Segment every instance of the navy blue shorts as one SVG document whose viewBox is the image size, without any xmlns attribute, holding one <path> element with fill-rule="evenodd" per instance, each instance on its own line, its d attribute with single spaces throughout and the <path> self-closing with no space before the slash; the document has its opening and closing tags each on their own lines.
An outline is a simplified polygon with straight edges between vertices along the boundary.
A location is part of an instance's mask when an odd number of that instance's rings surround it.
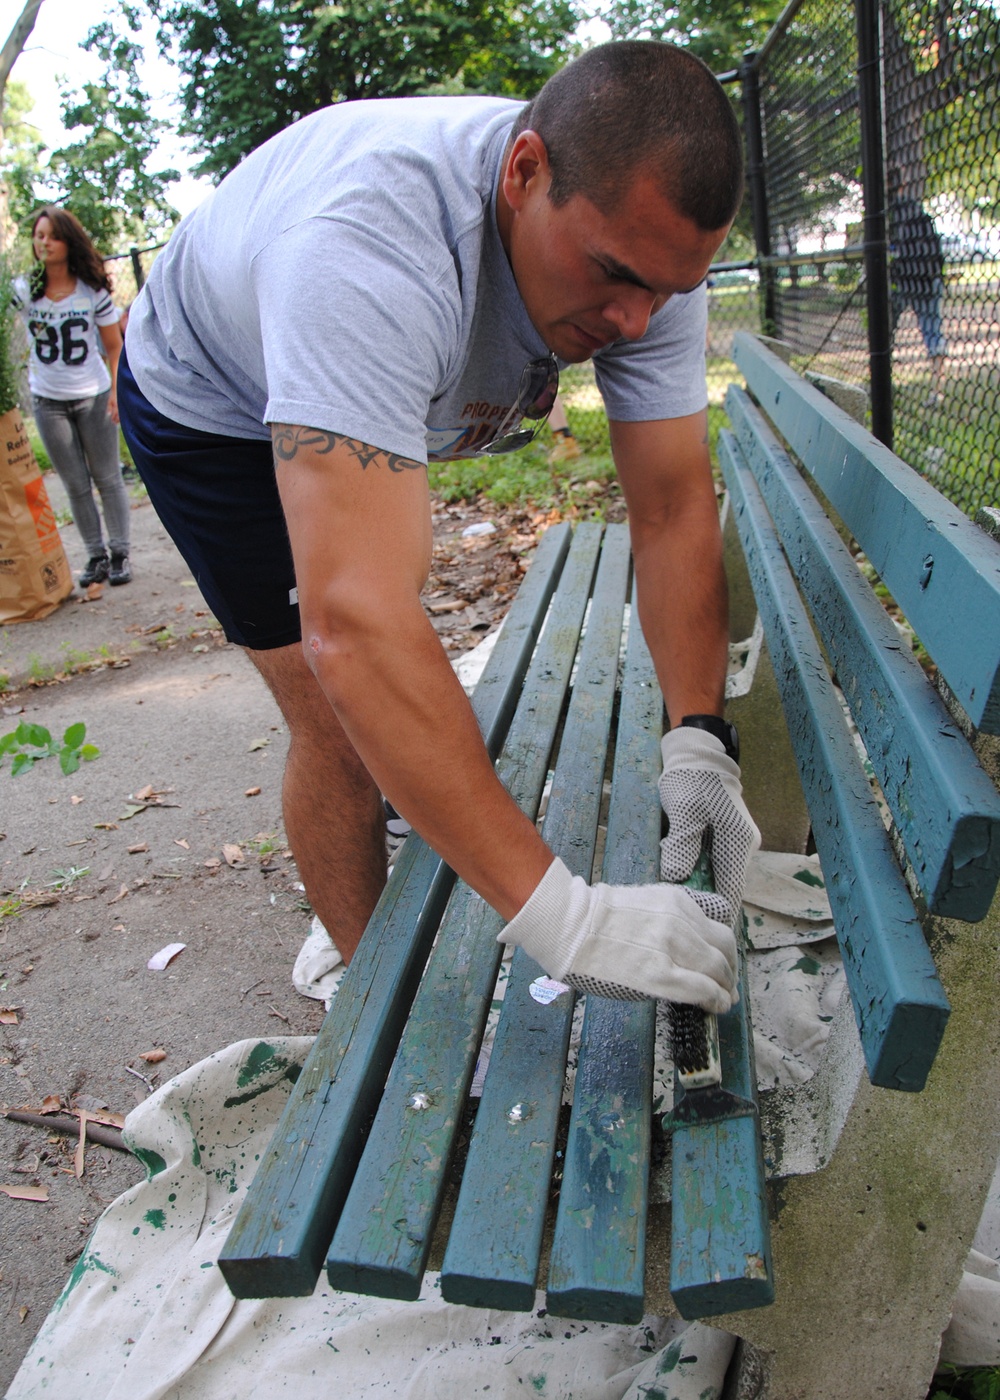
<svg viewBox="0 0 1000 1400">
<path fill-rule="evenodd" d="M 301 637 L 293 561 L 277 485 L 270 441 L 235 438 L 207 433 L 175 423 L 158 412 L 139 390 L 123 352 L 118 369 L 118 401 L 122 428 L 137 469 L 159 517 L 181 553 L 228 640 L 253 650 L 271 649 L 299 642 Z"/>
</svg>

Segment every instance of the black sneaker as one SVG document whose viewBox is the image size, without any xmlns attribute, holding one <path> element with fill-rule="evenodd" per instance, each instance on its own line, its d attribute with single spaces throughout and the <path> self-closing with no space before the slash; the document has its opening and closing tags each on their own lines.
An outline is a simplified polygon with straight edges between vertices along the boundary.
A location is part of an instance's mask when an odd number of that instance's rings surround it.
<svg viewBox="0 0 1000 1400">
<path fill-rule="evenodd" d="M 128 584 L 132 578 L 128 554 L 123 552 L 112 552 L 110 562 L 110 569 L 108 575 L 109 583 L 113 586 Z"/>
<path fill-rule="evenodd" d="M 80 587 L 86 588 L 95 583 L 100 583 L 108 579 L 111 562 L 106 551 L 102 551 L 102 553 L 90 558 L 78 581 Z"/>
</svg>

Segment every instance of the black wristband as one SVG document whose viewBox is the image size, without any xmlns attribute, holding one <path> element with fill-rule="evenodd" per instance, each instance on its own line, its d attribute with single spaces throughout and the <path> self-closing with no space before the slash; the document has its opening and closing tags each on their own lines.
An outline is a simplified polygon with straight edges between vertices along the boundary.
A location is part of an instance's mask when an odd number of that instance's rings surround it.
<svg viewBox="0 0 1000 1400">
<path fill-rule="evenodd" d="M 684 716 L 680 722 L 680 727 L 691 727 L 701 729 L 712 734 L 721 741 L 727 754 L 734 762 L 739 763 L 740 748 L 738 731 L 733 723 L 715 715 L 698 714 Z"/>
</svg>

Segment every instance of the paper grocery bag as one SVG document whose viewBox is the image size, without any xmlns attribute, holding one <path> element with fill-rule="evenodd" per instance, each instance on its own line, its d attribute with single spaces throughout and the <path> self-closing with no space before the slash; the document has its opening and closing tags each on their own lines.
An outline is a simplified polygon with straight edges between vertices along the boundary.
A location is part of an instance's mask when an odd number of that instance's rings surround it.
<svg viewBox="0 0 1000 1400">
<path fill-rule="evenodd" d="M 46 489 L 19 410 L 14 409 L 0 416 L 0 624 L 41 619 L 50 614 L 73 590 L 73 579 Z"/>
</svg>

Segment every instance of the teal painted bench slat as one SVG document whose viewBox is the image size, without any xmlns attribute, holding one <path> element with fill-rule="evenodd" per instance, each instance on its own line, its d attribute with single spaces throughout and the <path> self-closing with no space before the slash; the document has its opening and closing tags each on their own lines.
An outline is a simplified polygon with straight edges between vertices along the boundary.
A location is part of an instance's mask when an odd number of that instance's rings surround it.
<svg viewBox="0 0 1000 1400">
<path fill-rule="evenodd" d="M 441 1293 L 447 1301 L 515 1311 L 534 1307 L 573 1008 L 573 994 L 568 992 L 546 1005 L 531 998 L 529 986 L 543 971 L 520 950 L 516 950 L 441 1270 Z M 608 531 L 543 826 L 546 839 L 574 873 L 590 878 L 601 803 L 629 571 L 628 534 L 619 526 Z"/>
<path fill-rule="evenodd" d="M 732 386 L 725 403 L 735 437 L 761 491 L 776 530 L 836 670 L 923 893 L 932 912 L 972 921 L 985 917 L 1000 877 L 1000 798 L 950 714 L 852 558 L 849 550 L 761 414 L 744 392 Z"/>
<path fill-rule="evenodd" d="M 682 1318 L 695 1319 L 770 1305 L 775 1295 L 753 1041 L 750 996 L 743 946 L 739 948 L 740 1002 L 718 1020 L 722 1081 L 719 1088 L 685 1091 L 675 1077 L 675 1105 L 663 1123 L 672 1136 L 670 1294 Z M 714 888 L 706 852 L 688 883 L 700 888 Z"/>
<path fill-rule="evenodd" d="M 588 997 L 582 1026 L 574 1093 L 549 1271 L 545 1305 L 553 1315 L 636 1324 L 643 1315 L 647 1216 L 649 1200 L 648 1175 L 634 1164 L 649 1161 L 652 1131 L 652 1076 L 656 1004 Z M 661 819 L 658 803 L 649 801 L 659 772 L 664 704 L 640 626 L 633 594 L 602 876 L 608 884 L 642 884 L 658 880 Z"/>
<path fill-rule="evenodd" d="M 235 1297 L 307 1296 L 315 1286 L 388 1072 L 425 959 L 455 877 L 414 834 L 408 840 L 314 1044 L 220 1256 L 220 1267 Z M 489 749 L 496 754 L 512 713 L 553 592 L 570 545 L 570 530 L 562 525 L 545 534 L 474 695 L 473 706 Z"/>
<path fill-rule="evenodd" d="M 782 701 L 812 819 L 814 839 L 821 859 L 871 1083 L 915 1092 L 923 1087 L 944 1031 L 949 1010 L 924 935 L 816 639 L 750 467 L 732 433 L 720 434 L 719 453 L 776 673 L 780 676 Z"/>
<path fill-rule="evenodd" d="M 462 882 L 458 882 L 443 920 L 438 941 L 430 958 L 327 1259 L 328 1280 L 336 1288 L 413 1300 L 420 1290 L 450 1169 L 456 1128 L 464 1110 L 493 993 L 502 950 L 496 939 L 503 920 Z M 527 674 L 521 699 L 496 767 L 512 796 L 534 818 L 545 782 L 551 740 L 560 719 L 601 543 L 600 526 L 579 527 L 537 651 Z"/>
<path fill-rule="evenodd" d="M 893 453 L 745 331 L 735 335 L 733 355 L 753 395 L 850 530 L 974 724 L 985 733 L 1000 734 L 1000 660 L 995 643 L 1000 636 L 1000 564 L 995 542 Z"/>
</svg>

